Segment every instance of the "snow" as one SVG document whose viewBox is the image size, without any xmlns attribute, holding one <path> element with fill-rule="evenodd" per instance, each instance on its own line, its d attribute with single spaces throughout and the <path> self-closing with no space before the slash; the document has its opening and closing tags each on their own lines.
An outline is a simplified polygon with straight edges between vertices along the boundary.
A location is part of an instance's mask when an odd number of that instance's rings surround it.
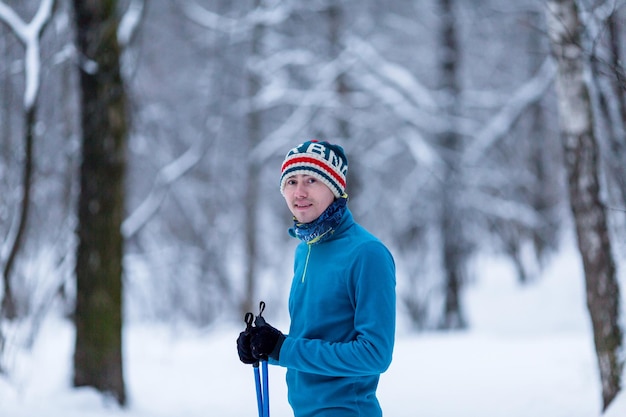
<svg viewBox="0 0 626 417">
<path fill-rule="evenodd" d="M 130 42 L 135 31 L 140 22 L 144 9 L 144 0 L 132 0 L 129 5 L 120 22 L 117 33 L 118 41 L 122 47 L 126 47 Z"/>
<path fill-rule="evenodd" d="M 39 37 L 43 28 L 51 18 L 54 4 L 54 0 L 42 0 L 40 7 L 30 23 L 28 24 L 21 20 L 17 14 L 3 2 L 0 0 L 0 20 L 4 21 L 26 47 L 25 60 L 25 77 L 24 110 L 32 109 L 36 101 L 39 89 L 40 75 L 41 70 L 39 44 Z"/>
<path fill-rule="evenodd" d="M 386 416 L 401 417 L 427 416 L 431 417 L 466 416 L 496 417 L 596 417 L 601 415 L 600 389 L 588 319 L 585 309 L 580 263 L 573 251 L 566 251 L 553 260 L 542 279 L 525 287 L 519 286 L 509 265 L 496 259 L 481 260 L 477 265 L 485 273 L 468 291 L 464 300 L 473 328 L 464 332 L 413 334 L 404 323 L 399 323 L 393 364 L 381 378 L 379 396 Z M 2 416 L 19 417 L 106 417 L 119 416 L 130 417 L 201 416 L 240 417 L 257 415 L 255 391 L 252 368 L 238 362 L 234 343 L 241 326 L 224 324 L 209 331 L 161 324 L 131 323 L 125 327 L 125 368 L 130 407 L 123 411 L 91 389 L 70 389 L 73 331 L 69 323 L 51 315 L 46 321 L 32 350 L 14 351 L 11 378 L 0 377 L 0 409 Z M 291 416 L 282 368 L 269 367 L 271 416 Z M 603 416 L 620 417 L 626 416 L 626 396 L 620 395 Z"/>
</svg>

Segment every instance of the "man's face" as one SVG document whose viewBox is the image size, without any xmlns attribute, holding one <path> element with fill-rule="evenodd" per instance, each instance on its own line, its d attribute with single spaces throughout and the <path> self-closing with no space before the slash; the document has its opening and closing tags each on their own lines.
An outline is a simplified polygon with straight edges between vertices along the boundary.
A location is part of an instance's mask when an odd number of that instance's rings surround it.
<svg viewBox="0 0 626 417">
<path fill-rule="evenodd" d="M 306 174 L 299 174 L 289 177 L 286 182 L 283 193 L 286 202 L 291 212 L 300 223 L 310 223 L 318 218 L 334 200 L 334 195 L 328 186 L 327 186 L 317 178 Z"/>
</svg>

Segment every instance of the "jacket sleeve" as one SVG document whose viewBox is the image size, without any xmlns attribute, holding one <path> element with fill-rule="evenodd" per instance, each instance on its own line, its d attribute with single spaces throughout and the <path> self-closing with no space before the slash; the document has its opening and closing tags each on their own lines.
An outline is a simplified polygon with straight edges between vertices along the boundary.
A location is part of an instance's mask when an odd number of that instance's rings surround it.
<svg viewBox="0 0 626 417">
<path fill-rule="evenodd" d="M 391 254 L 381 242 L 370 242 L 362 247 L 352 266 L 348 283 L 351 300 L 354 310 L 354 336 L 351 340 L 339 343 L 322 340 L 287 337 L 284 342 L 280 354 L 279 365 L 304 372 L 329 376 L 359 376 L 379 374 L 385 371 L 391 363 L 395 333 L 396 296 L 395 291 L 396 280 L 395 275 L 395 265 Z"/>
</svg>

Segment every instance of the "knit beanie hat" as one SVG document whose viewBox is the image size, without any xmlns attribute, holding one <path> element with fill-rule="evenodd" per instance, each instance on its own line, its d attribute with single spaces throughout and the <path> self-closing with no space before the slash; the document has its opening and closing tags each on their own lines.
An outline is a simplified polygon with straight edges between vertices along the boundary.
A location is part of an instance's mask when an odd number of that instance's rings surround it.
<svg viewBox="0 0 626 417">
<path fill-rule="evenodd" d="M 340 197 L 345 193 L 348 164 L 347 158 L 341 146 L 315 140 L 311 140 L 297 146 L 288 152 L 282 165 L 281 171 L 280 190 L 282 195 L 288 178 L 294 175 L 301 174 L 310 175 L 320 180 L 332 191 L 336 198 Z"/>
</svg>

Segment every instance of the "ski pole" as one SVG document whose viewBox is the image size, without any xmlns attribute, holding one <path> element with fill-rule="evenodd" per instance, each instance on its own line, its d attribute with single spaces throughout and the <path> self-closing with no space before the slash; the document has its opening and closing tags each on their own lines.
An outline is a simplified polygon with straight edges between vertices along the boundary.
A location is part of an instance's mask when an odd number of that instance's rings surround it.
<svg viewBox="0 0 626 417">
<path fill-rule="evenodd" d="M 262 395 L 263 399 L 263 417 L 269 417 L 270 413 L 269 412 L 269 390 L 268 385 L 269 387 L 268 376 L 268 360 L 261 360 L 263 375 L 263 391 Z"/>
<path fill-rule="evenodd" d="M 267 357 L 263 357 L 265 358 L 261 358 L 262 374 L 263 374 L 262 393 L 263 417 L 270 417 L 269 406 L 269 386 L 268 365 L 268 361 Z M 259 305 L 260 309 L 259 314 L 255 320 L 255 324 L 257 327 L 265 324 L 265 319 L 261 316 L 265 308 L 265 304 L 262 300 Z"/>
<path fill-rule="evenodd" d="M 255 384 L 257 401 L 258 415 L 260 417 L 264 417 L 264 408 L 263 403 L 261 382 L 261 378 L 259 370 L 259 361 L 253 363 L 253 367 L 255 379 Z M 248 312 L 245 316 L 245 321 L 247 326 L 245 331 L 249 331 L 252 327 L 253 317 L 252 313 Z"/>
</svg>

